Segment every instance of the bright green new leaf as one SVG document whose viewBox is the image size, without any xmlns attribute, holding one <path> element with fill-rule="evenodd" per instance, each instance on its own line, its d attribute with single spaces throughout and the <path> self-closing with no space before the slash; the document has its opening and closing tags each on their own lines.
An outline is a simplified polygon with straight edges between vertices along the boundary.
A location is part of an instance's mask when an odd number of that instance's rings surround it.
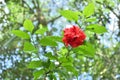
<svg viewBox="0 0 120 80">
<path fill-rule="evenodd" d="M 78 19 L 78 14 L 79 16 L 78 12 L 76 12 L 69 10 L 62 10 L 61 9 L 60 14 L 69 20 L 73 20 L 77 21 Z"/>
<path fill-rule="evenodd" d="M 25 39 L 29 39 L 30 37 L 27 33 L 19 30 L 12 30 L 12 33 L 21 38 Z"/>
<path fill-rule="evenodd" d="M 92 16 L 90 15 L 94 14 L 94 9 L 95 7 L 93 3 L 90 3 L 84 8 L 83 13 L 85 17 L 87 17 Z"/>
<path fill-rule="evenodd" d="M 36 34 L 40 34 L 43 35 L 47 30 L 47 28 L 41 28 L 43 29 L 38 29 L 36 32 Z"/>
<path fill-rule="evenodd" d="M 65 47 L 64 47 L 60 49 L 60 54 L 65 55 L 67 52 L 68 54 L 68 49 Z"/>
<path fill-rule="evenodd" d="M 88 26 L 87 25 L 86 29 L 93 32 L 98 33 L 103 33 L 107 32 L 106 28 L 105 27 L 98 24 L 92 24 Z"/>
<path fill-rule="evenodd" d="M 36 34 L 41 34 L 42 35 L 49 29 L 47 27 L 43 27 L 40 23 L 39 28 L 36 32 Z"/>
<path fill-rule="evenodd" d="M 32 68 L 33 69 L 41 67 L 41 61 L 39 60 L 37 61 L 33 61 L 29 63 L 28 68 Z"/>
<path fill-rule="evenodd" d="M 91 17 L 93 18 L 88 18 L 87 17 L 86 22 L 93 22 L 97 20 L 95 17 Z"/>
<path fill-rule="evenodd" d="M 29 42 L 25 42 L 24 45 L 24 49 L 22 50 L 27 51 L 35 51 L 37 49 Z"/>
<path fill-rule="evenodd" d="M 44 74 L 45 70 L 44 72 L 44 69 L 39 69 L 41 70 L 36 71 L 33 73 L 34 79 L 35 80 L 37 80 L 40 76 Z"/>
<path fill-rule="evenodd" d="M 56 37 L 52 36 L 49 36 L 45 37 L 40 40 L 40 44 L 43 46 L 54 46 L 52 47 L 57 46 L 57 42 L 56 44 L 57 39 L 55 40 L 54 38 Z M 59 41 L 59 38 L 58 39 Z"/>
<path fill-rule="evenodd" d="M 24 22 L 24 25 L 23 23 L 24 28 L 32 33 L 32 32 L 34 28 L 34 26 L 31 20 L 26 19 Z"/>
</svg>

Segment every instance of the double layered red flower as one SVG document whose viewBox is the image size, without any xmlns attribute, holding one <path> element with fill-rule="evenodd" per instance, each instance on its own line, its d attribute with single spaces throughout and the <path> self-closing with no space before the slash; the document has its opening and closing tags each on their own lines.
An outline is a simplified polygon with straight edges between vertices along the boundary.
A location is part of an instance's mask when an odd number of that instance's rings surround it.
<svg viewBox="0 0 120 80">
<path fill-rule="evenodd" d="M 63 39 L 62 39 L 66 46 L 70 45 L 70 46 L 74 48 L 80 46 L 78 45 L 82 45 L 86 37 L 86 36 L 82 30 L 77 26 L 73 25 L 73 26 L 69 28 L 65 28 L 64 31 L 64 35 Z"/>
</svg>

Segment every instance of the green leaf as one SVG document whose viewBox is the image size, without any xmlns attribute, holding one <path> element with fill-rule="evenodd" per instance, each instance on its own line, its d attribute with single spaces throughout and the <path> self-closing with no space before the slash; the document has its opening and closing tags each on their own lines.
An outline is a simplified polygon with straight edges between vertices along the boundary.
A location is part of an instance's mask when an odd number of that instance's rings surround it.
<svg viewBox="0 0 120 80">
<path fill-rule="evenodd" d="M 54 62 L 51 62 L 49 68 L 51 70 L 53 70 L 56 66 Z"/>
<path fill-rule="evenodd" d="M 52 55 L 52 53 L 46 53 L 45 56 L 46 56 L 51 60 L 56 60 L 57 59 L 55 55 Z"/>
<path fill-rule="evenodd" d="M 36 49 L 30 42 L 26 42 L 25 41 L 23 50 L 26 51 L 35 51 Z"/>
<path fill-rule="evenodd" d="M 33 73 L 34 79 L 35 80 L 36 80 L 42 75 L 45 73 L 44 69 L 39 69 L 41 70 L 36 71 Z"/>
<path fill-rule="evenodd" d="M 55 75 L 52 73 L 49 75 L 48 74 L 49 79 L 52 80 L 57 80 Z"/>
<path fill-rule="evenodd" d="M 12 30 L 12 33 L 21 38 L 25 39 L 29 39 L 30 37 L 27 33 L 19 30 Z"/>
<path fill-rule="evenodd" d="M 96 51 L 92 44 L 88 43 L 84 44 L 86 45 L 82 45 L 78 47 L 73 49 L 73 51 L 81 55 L 90 57 L 94 57 L 95 51 Z"/>
<path fill-rule="evenodd" d="M 36 34 L 40 34 L 43 35 L 48 29 L 48 28 L 44 26 L 44 28 L 40 23 L 39 28 L 36 32 Z"/>
<path fill-rule="evenodd" d="M 40 40 L 40 44 L 43 46 L 53 46 L 53 47 L 57 46 L 57 45 L 56 41 L 55 41 L 49 37 L 45 37 Z"/>
<path fill-rule="evenodd" d="M 90 3 L 84 8 L 83 13 L 85 17 L 87 17 L 92 16 L 90 15 L 94 14 L 94 9 L 95 7 L 93 3 Z"/>
<path fill-rule="evenodd" d="M 62 42 L 62 37 L 58 36 L 47 36 L 47 38 L 49 38 L 54 41 L 58 42 Z"/>
<path fill-rule="evenodd" d="M 87 17 L 86 22 L 93 22 L 97 20 L 95 17 L 91 17 L 93 18 L 88 18 Z"/>
<path fill-rule="evenodd" d="M 39 60 L 37 61 L 33 61 L 29 63 L 28 68 L 32 68 L 33 69 L 41 67 L 42 62 Z"/>
<path fill-rule="evenodd" d="M 77 21 L 78 19 L 78 12 L 76 12 L 69 10 L 62 10 L 61 9 L 60 14 L 69 20 L 73 20 Z"/>
<path fill-rule="evenodd" d="M 69 66 L 64 66 L 68 72 L 70 71 L 71 72 L 76 76 L 78 76 L 78 73 L 77 68 L 76 70 L 74 66 L 67 65 Z"/>
<path fill-rule="evenodd" d="M 93 32 L 98 33 L 103 33 L 107 32 L 107 31 L 105 27 L 98 24 L 92 24 L 88 26 L 87 27 L 86 29 Z"/>
<path fill-rule="evenodd" d="M 51 63 L 49 58 L 47 61 L 42 62 L 43 67 L 48 69 Z"/>
<path fill-rule="evenodd" d="M 64 47 L 60 49 L 59 53 L 63 55 L 66 55 L 64 54 L 68 53 L 68 49 L 65 47 Z"/>
<path fill-rule="evenodd" d="M 65 56 L 61 57 L 59 57 L 59 60 L 61 63 L 65 63 L 69 62 L 68 58 L 67 60 Z"/>
<path fill-rule="evenodd" d="M 24 22 L 23 27 L 24 25 L 24 28 L 32 33 L 32 31 L 34 28 L 34 26 L 31 20 L 26 19 Z"/>
</svg>

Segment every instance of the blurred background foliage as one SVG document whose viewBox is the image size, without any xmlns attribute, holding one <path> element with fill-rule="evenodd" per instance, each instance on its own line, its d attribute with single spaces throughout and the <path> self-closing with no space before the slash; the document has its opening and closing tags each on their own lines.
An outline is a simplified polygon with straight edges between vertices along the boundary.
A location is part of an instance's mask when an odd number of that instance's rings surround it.
<svg viewBox="0 0 120 80">
<path fill-rule="evenodd" d="M 33 23 L 35 27 L 33 33 L 37 30 L 39 29 L 40 23 L 46 32 L 47 31 L 45 34 L 41 33 L 39 33 L 45 36 L 58 36 L 62 35 L 62 31 L 65 26 L 69 24 L 78 24 L 74 21 L 66 20 L 65 18 L 60 15 L 59 11 L 62 10 L 68 10 L 77 11 L 81 12 L 88 3 L 92 1 L 95 3 L 95 13 L 90 18 L 92 19 L 86 19 L 88 20 L 84 21 L 79 20 L 78 23 L 83 27 L 87 26 L 89 24 L 94 23 L 98 23 L 106 27 L 107 31 L 107 32 L 103 34 L 99 34 L 99 35 L 94 33 L 86 32 L 88 41 L 92 44 L 96 50 L 94 57 L 87 57 L 79 55 L 77 55 L 77 58 L 74 58 L 74 63 L 73 63 L 76 68 L 78 68 L 79 72 L 78 80 L 120 80 L 120 63 L 119 65 L 120 57 L 120 26 L 120 0 L 0 0 L 0 80 L 32 80 L 33 78 L 33 71 L 35 70 L 27 68 L 29 61 L 30 63 L 33 59 L 37 59 L 34 54 L 27 53 L 23 51 L 22 52 L 23 47 L 24 39 L 21 39 L 12 34 L 11 31 L 16 29 L 19 30 L 24 30 L 23 24 L 26 19 L 30 19 Z M 42 35 L 37 35 L 37 36 L 33 34 L 31 38 L 31 42 L 37 47 L 40 47 L 40 54 L 37 55 L 40 56 L 44 53 L 49 52 L 57 52 L 58 50 L 61 55 L 66 53 L 67 51 L 65 47 L 60 47 L 64 45 L 63 44 L 59 44 L 59 46 L 54 48 L 52 47 L 46 47 L 40 46 L 38 41 L 41 36 Z M 58 70 L 58 72 L 64 75 L 60 75 L 60 80 L 71 80 L 76 79 L 74 75 L 73 74 L 69 74 L 65 69 Z M 54 80 L 53 77 L 49 80 Z M 74 70 L 74 74 L 76 74 L 75 72 Z M 52 75 L 47 75 L 50 76 Z"/>
</svg>

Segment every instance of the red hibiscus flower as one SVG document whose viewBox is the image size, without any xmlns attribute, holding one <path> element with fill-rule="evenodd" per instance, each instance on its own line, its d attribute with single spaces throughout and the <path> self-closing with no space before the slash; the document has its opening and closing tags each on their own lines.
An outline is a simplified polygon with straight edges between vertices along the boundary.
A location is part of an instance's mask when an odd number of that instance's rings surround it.
<svg viewBox="0 0 120 80">
<path fill-rule="evenodd" d="M 63 39 L 62 39 L 66 46 L 70 45 L 70 46 L 74 48 L 80 46 L 78 45 L 82 45 L 86 37 L 86 36 L 82 30 L 77 26 L 73 25 L 73 26 L 69 28 L 65 28 L 64 31 L 64 35 Z"/>
</svg>

